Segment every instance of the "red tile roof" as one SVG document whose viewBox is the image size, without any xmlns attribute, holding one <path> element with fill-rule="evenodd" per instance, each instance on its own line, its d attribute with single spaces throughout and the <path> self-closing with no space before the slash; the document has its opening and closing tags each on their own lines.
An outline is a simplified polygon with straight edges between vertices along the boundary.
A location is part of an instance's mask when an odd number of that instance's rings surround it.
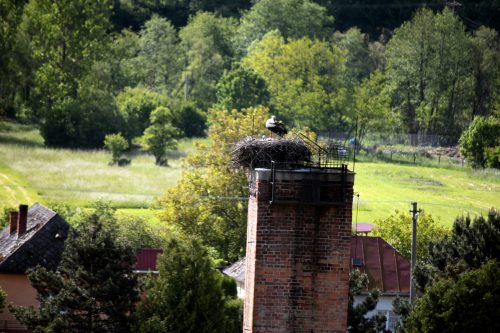
<svg viewBox="0 0 500 333">
<path fill-rule="evenodd" d="M 410 281 L 410 262 L 398 252 L 389 244 L 381 238 L 377 237 L 359 236 L 357 237 L 352 237 L 351 246 L 351 270 L 353 267 L 353 263 L 360 259 L 362 264 L 359 269 L 367 274 L 369 278 L 369 290 L 376 288 L 387 294 L 394 293 L 408 293 Z"/>
<path fill-rule="evenodd" d="M 390 245 L 382 239 L 378 237 L 359 236 L 351 238 L 351 270 L 354 268 L 352 263 L 362 264 L 355 267 L 368 274 L 369 280 L 368 291 L 376 288 L 385 294 L 405 294 L 409 293 L 410 272 L 410 263 Z M 246 270 L 245 261 L 244 257 L 230 266 L 223 270 L 223 273 L 234 278 L 240 283 L 244 283 Z"/>
<path fill-rule="evenodd" d="M 140 271 L 157 271 L 157 260 L 158 256 L 162 254 L 164 250 L 158 249 L 143 248 L 139 250 L 136 256 L 136 263 L 135 270 Z"/>
</svg>

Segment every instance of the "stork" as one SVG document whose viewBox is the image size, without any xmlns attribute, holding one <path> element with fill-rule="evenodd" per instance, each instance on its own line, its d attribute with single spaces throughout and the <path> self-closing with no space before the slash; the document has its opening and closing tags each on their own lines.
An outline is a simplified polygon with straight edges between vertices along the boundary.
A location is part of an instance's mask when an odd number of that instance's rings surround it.
<svg viewBox="0 0 500 333">
<path fill-rule="evenodd" d="M 283 137 L 288 132 L 282 121 L 276 120 L 276 117 L 273 115 L 271 118 L 266 121 L 266 128 L 270 130 L 272 132 L 277 134 L 278 136 Z"/>
</svg>

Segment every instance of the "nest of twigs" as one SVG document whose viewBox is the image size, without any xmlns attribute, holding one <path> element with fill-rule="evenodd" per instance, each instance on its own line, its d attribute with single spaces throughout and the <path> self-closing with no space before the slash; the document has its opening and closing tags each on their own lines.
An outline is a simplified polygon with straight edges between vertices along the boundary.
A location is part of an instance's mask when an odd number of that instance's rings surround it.
<svg viewBox="0 0 500 333">
<path fill-rule="evenodd" d="M 246 137 L 235 144 L 235 148 L 232 153 L 231 163 L 235 167 L 255 168 L 262 167 L 271 167 L 271 160 L 279 163 L 302 164 L 310 160 L 311 156 L 311 152 L 305 143 L 299 139 L 270 139 L 272 138 L 259 139 L 251 137 Z"/>
</svg>

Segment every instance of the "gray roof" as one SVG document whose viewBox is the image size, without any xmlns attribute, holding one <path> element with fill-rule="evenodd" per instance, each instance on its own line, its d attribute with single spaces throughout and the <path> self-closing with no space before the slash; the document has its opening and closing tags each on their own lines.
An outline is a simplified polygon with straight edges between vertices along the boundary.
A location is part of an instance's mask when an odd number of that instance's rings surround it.
<svg viewBox="0 0 500 333">
<path fill-rule="evenodd" d="M 238 283 L 242 283 L 242 285 L 245 281 L 246 265 L 246 257 L 244 257 L 234 263 L 223 270 L 223 273 L 235 279 Z"/>
<path fill-rule="evenodd" d="M 0 232 L 0 272 L 24 273 L 29 269 L 40 265 L 50 269 L 55 269 L 60 261 L 61 255 L 64 249 L 64 242 L 69 228 L 69 224 L 55 212 L 37 203 L 36 202 L 28 211 L 26 232 L 18 238 L 17 231 L 11 235 L 9 225 Z"/>
</svg>

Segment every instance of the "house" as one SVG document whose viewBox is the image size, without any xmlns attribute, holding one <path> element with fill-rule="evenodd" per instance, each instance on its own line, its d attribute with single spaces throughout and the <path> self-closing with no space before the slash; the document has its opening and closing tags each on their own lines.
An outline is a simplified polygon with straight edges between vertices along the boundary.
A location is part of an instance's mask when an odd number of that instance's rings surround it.
<svg viewBox="0 0 500 333">
<path fill-rule="evenodd" d="M 386 330 L 393 331 L 398 318 L 394 314 L 392 307 L 392 302 L 396 296 L 403 297 L 409 297 L 410 277 L 410 262 L 389 244 L 380 237 L 360 236 L 353 236 L 351 239 L 351 270 L 356 268 L 367 274 L 369 279 L 369 285 L 367 290 L 379 289 L 381 293 L 376 309 L 367 315 L 372 315 L 376 313 L 382 313 L 387 317 Z M 245 279 L 246 263 L 244 257 L 230 266 L 223 270 L 223 273 L 234 278 L 236 280 L 238 292 L 238 297 L 244 298 L 245 292 Z M 355 304 L 360 303 L 364 299 L 365 295 L 355 296 Z"/>
<path fill-rule="evenodd" d="M 36 203 L 30 208 L 26 205 L 20 205 L 18 212 L 11 213 L 9 224 L 0 233 L 0 286 L 7 294 L 7 303 L 26 306 L 37 306 L 36 291 L 31 285 L 26 273 L 30 269 L 40 265 L 50 270 L 55 269 L 60 261 L 64 248 L 64 244 L 70 225 L 60 216 L 48 208 Z M 0 332 L 29 332 L 23 328 L 8 311 L 4 308 L 4 312 L 0 314 Z"/>
<path fill-rule="evenodd" d="M 157 265 L 157 261 L 158 257 L 163 253 L 163 250 L 159 249 L 146 248 L 142 248 L 137 251 L 136 257 L 136 263 L 134 273 L 141 274 L 146 274 L 150 273 L 157 274 L 158 272 Z"/>
</svg>

